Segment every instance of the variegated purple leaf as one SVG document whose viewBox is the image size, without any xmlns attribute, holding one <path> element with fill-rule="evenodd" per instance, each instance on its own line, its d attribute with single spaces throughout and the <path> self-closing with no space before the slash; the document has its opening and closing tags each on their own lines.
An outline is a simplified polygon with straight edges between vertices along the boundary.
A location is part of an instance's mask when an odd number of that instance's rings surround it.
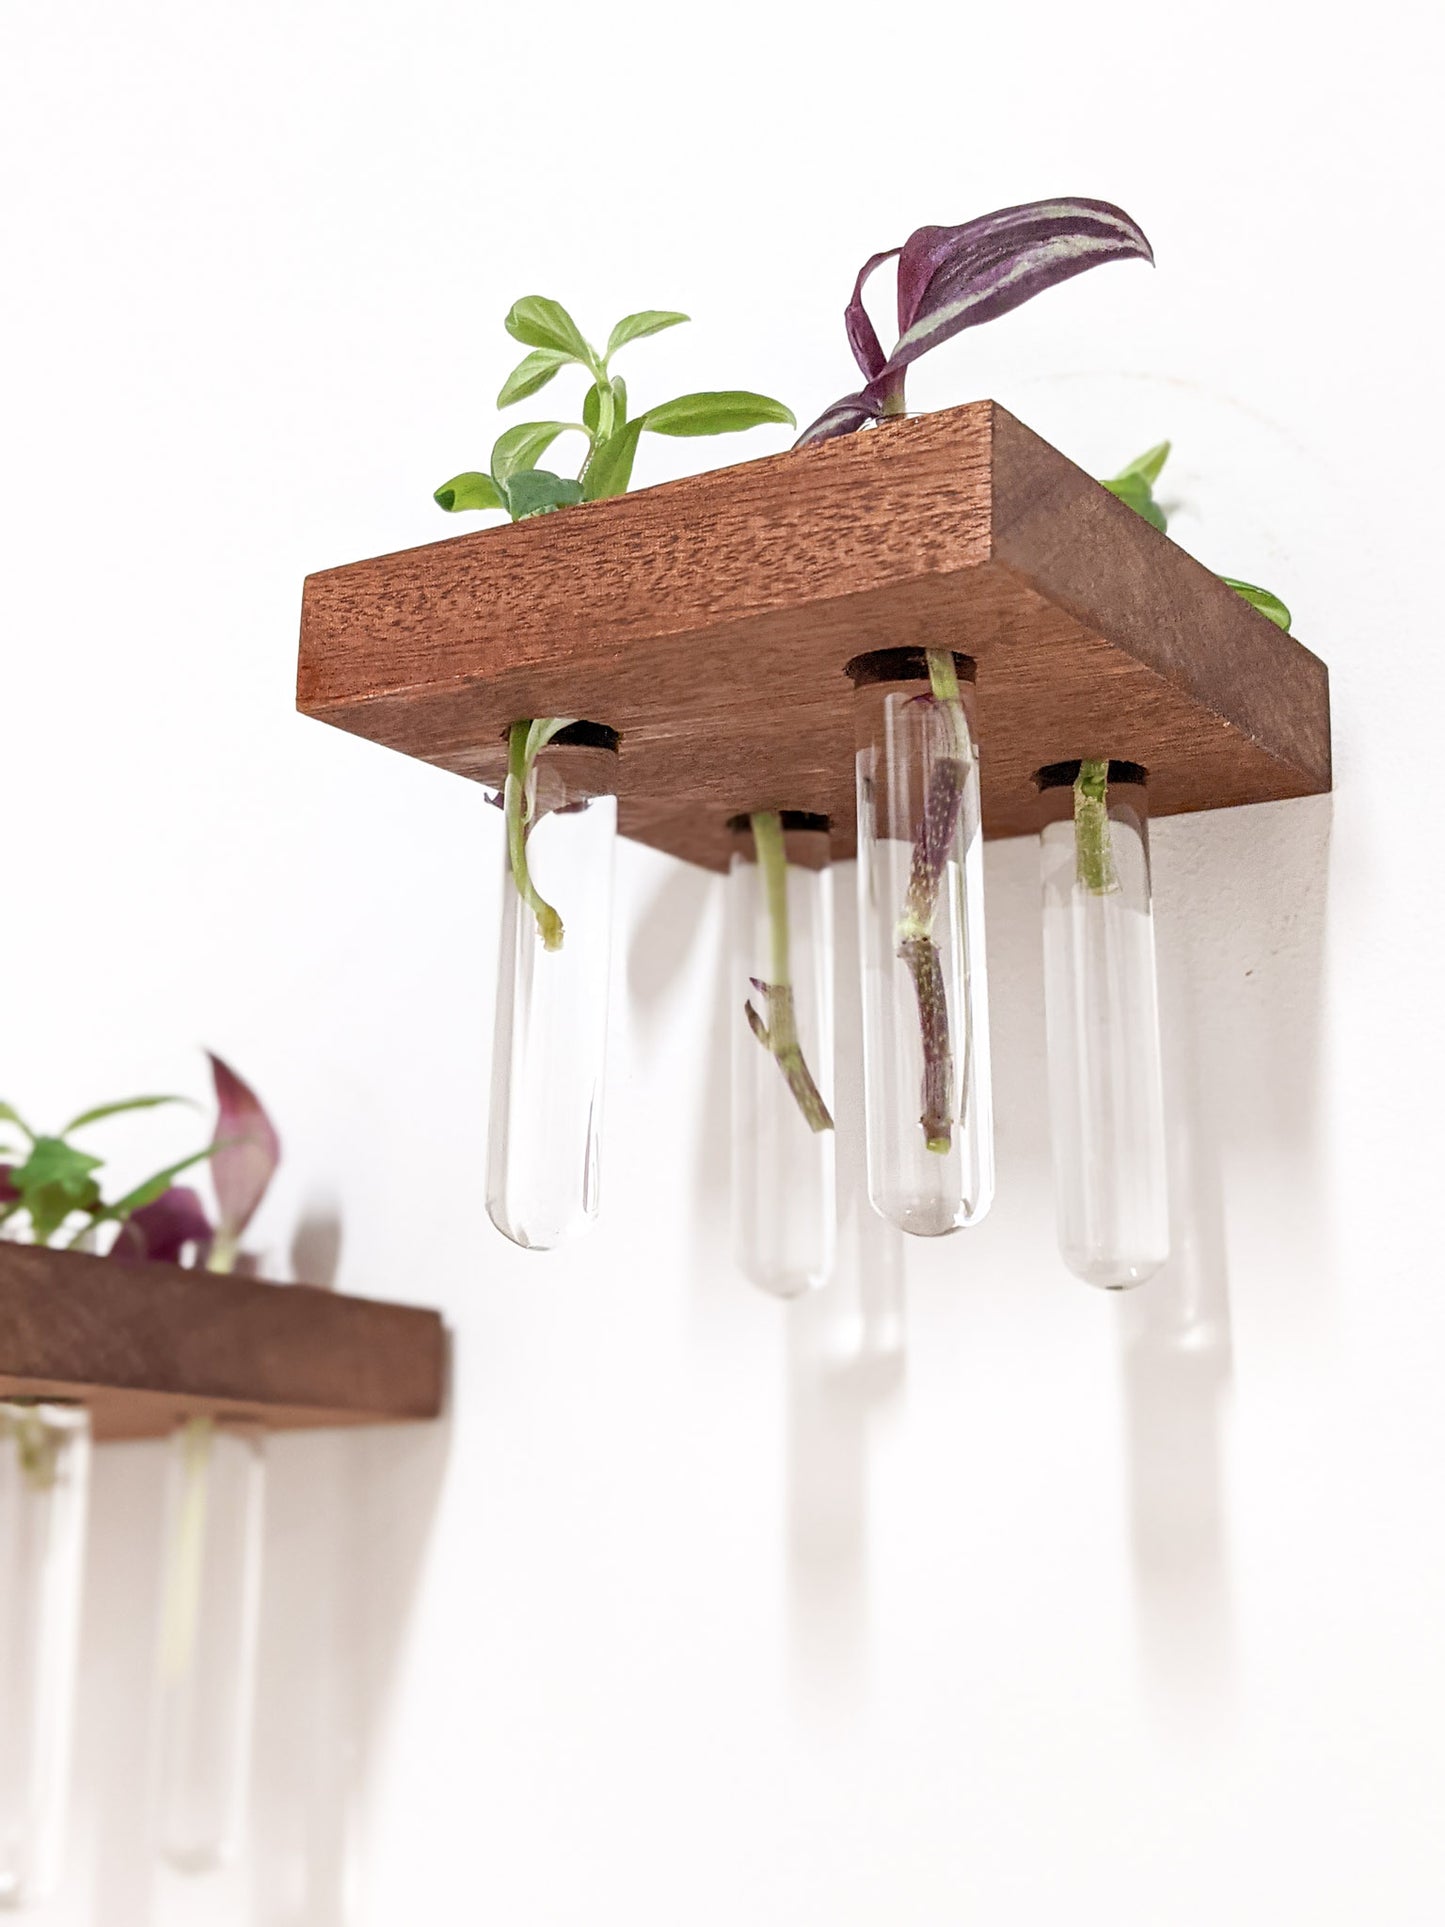
<svg viewBox="0 0 1445 1927">
<path fill-rule="evenodd" d="M 878 420 L 883 412 L 880 401 L 867 389 L 840 399 L 823 412 L 798 438 L 793 447 L 801 447 L 854 432 Z"/>
<path fill-rule="evenodd" d="M 123 1223 L 108 1256 L 120 1263 L 160 1262 L 178 1263 L 188 1245 L 196 1246 L 202 1259 L 209 1249 L 213 1231 L 198 1193 L 186 1186 L 171 1186 L 158 1198 L 134 1212 Z"/>
<path fill-rule="evenodd" d="M 1109 203 L 1082 199 L 1056 199 L 1005 209 L 953 229 L 922 229 L 906 243 L 899 261 L 899 313 L 910 316 L 886 365 L 886 374 L 900 372 L 928 350 L 966 328 L 1000 316 L 1051 287 L 1106 261 L 1154 258 L 1147 237 L 1127 213 Z"/>
<path fill-rule="evenodd" d="M 278 1134 L 255 1093 L 214 1053 L 209 1053 L 219 1110 L 214 1142 L 218 1145 L 210 1166 L 219 1209 L 218 1242 L 233 1251 L 260 1202 L 279 1162 L 281 1148 Z"/>
<path fill-rule="evenodd" d="M 845 326 L 850 345 L 866 381 L 874 383 L 883 372 L 887 359 L 864 303 L 864 293 L 867 282 L 875 270 L 886 261 L 900 254 L 900 249 L 894 248 L 872 255 L 859 272 L 851 300 L 845 311 Z"/>
</svg>

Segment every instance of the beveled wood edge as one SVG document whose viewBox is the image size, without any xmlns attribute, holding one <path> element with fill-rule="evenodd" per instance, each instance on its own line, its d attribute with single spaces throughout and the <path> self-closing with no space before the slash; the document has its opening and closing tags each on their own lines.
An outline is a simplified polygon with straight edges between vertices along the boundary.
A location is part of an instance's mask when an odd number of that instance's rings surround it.
<svg viewBox="0 0 1445 1927">
<path fill-rule="evenodd" d="M 252 1419 L 276 1430 L 429 1421 L 443 1413 L 448 1367 L 448 1334 L 438 1311 L 308 1287 L 224 1275 L 170 1265 L 121 1266 L 91 1255 L 0 1241 L 0 1389 L 8 1396 L 76 1399 L 93 1407 L 98 1438 L 158 1436 L 186 1416 L 210 1415 Z"/>
</svg>

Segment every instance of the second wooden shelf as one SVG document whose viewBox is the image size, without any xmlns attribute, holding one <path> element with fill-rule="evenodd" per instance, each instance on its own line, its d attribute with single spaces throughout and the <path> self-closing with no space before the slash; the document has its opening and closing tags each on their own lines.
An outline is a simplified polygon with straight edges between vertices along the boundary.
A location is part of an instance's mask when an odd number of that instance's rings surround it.
<svg viewBox="0 0 1445 1927">
<path fill-rule="evenodd" d="M 160 1436 L 184 1418 L 207 1415 L 260 1421 L 272 1429 L 304 1429 L 423 1420 L 440 1416 L 443 1400 L 446 1334 L 435 1311 L 347 1296 L 306 1286 L 279 1285 L 162 1264 L 124 1266 L 83 1254 L 0 1241 L 0 1397 L 48 1396 L 85 1402 L 98 1439 Z"/>
</svg>

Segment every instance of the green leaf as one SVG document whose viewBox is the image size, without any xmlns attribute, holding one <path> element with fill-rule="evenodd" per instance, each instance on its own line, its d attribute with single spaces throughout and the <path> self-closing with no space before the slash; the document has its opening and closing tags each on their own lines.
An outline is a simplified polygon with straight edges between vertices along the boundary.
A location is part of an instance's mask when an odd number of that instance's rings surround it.
<svg viewBox="0 0 1445 1927">
<path fill-rule="evenodd" d="M 45 1244 L 73 1211 L 93 1211 L 100 1199 L 100 1190 L 92 1175 L 103 1161 L 68 1145 L 62 1138 L 43 1136 L 34 1139 L 25 1163 L 13 1169 L 9 1177 L 31 1219 L 33 1234 L 37 1242 Z"/>
<path fill-rule="evenodd" d="M 505 486 L 508 510 L 514 522 L 580 502 L 584 498 L 581 482 L 540 469 L 523 469 L 510 477 Z"/>
<path fill-rule="evenodd" d="M 1117 478 L 1103 482 L 1102 486 L 1162 533 L 1167 532 L 1167 518 L 1154 498 L 1149 484 L 1142 476 L 1126 473 Z"/>
<path fill-rule="evenodd" d="M 193 1100 L 182 1096 L 170 1095 L 153 1095 L 115 1102 L 95 1107 L 82 1113 L 70 1121 L 64 1128 L 65 1136 L 85 1126 L 114 1115 L 171 1104 L 187 1104 L 195 1108 Z"/>
<path fill-rule="evenodd" d="M 717 391 L 685 395 L 649 410 L 639 420 L 652 432 L 681 437 L 707 435 L 745 430 L 756 426 L 774 423 L 796 426 L 795 416 L 786 406 L 767 397 L 746 391 Z"/>
<path fill-rule="evenodd" d="M 621 347 L 632 340 L 655 334 L 663 330 L 688 321 L 691 317 L 676 311 L 645 310 L 627 316 L 616 324 L 609 337 L 606 352 L 608 358 Z"/>
<path fill-rule="evenodd" d="M 1150 449 L 1127 465 L 1115 479 L 1122 480 L 1132 476 L 1140 477 L 1151 489 L 1157 481 L 1171 451 L 1171 443 L 1167 439 Z"/>
<path fill-rule="evenodd" d="M 611 438 L 596 449 L 583 476 L 583 498 L 590 502 L 623 494 L 628 487 L 645 416 L 627 423 Z"/>
<path fill-rule="evenodd" d="M 555 300 L 539 296 L 527 296 L 514 303 L 506 318 L 505 328 L 515 339 L 531 347 L 549 349 L 560 353 L 565 359 L 578 361 L 590 368 L 596 358 L 569 313 Z"/>
<path fill-rule="evenodd" d="M 96 1214 L 96 1222 L 122 1221 L 136 1211 L 153 1202 L 165 1192 L 175 1178 L 196 1165 L 210 1159 L 227 1145 L 221 1142 L 214 1142 L 201 1150 L 163 1169 Z"/>
<path fill-rule="evenodd" d="M 506 503 L 489 475 L 474 471 L 458 474 L 434 492 L 434 499 L 441 508 L 450 512 L 470 510 L 503 509 Z"/>
<path fill-rule="evenodd" d="M 24 1204 L 29 1213 L 34 1241 L 46 1245 L 72 1213 L 78 1210 L 92 1215 L 100 1197 L 99 1188 L 93 1182 L 77 1197 L 61 1185 L 42 1186 L 25 1194 Z M 89 1220 L 81 1229 L 79 1237 L 83 1237 L 90 1228 Z"/>
<path fill-rule="evenodd" d="M 101 1166 L 103 1160 L 79 1150 L 58 1137 L 41 1136 L 34 1139 L 25 1162 L 11 1173 L 11 1182 L 22 1194 L 34 1189 L 55 1185 L 78 1197 L 84 1194 L 90 1182 L 90 1174 Z"/>
<path fill-rule="evenodd" d="M 0 1120 L 15 1124 L 27 1137 L 33 1139 L 34 1134 L 13 1107 L 6 1103 L 0 1102 Z"/>
<path fill-rule="evenodd" d="M 584 426 L 595 441 L 599 435 L 602 409 L 601 404 L 604 393 L 610 389 L 613 411 L 610 434 L 602 439 L 608 439 L 622 427 L 626 420 L 626 384 L 615 376 L 605 387 L 598 381 L 589 389 L 584 400 L 583 413 Z"/>
<path fill-rule="evenodd" d="M 1285 633 L 1290 631 L 1292 619 L 1290 611 L 1284 603 L 1270 591 L 1236 579 L 1222 576 L 1221 580 Z"/>
<path fill-rule="evenodd" d="M 569 364 L 573 357 L 559 349 L 543 348 L 532 351 L 511 371 L 498 394 L 496 405 L 500 408 L 508 406 L 537 392 L 555 377 L 561 368 Z"/>
<path fill-rule="evenodd" d="M 510 478 L 522 471 L 535 468 L 539 459 L 558 436 L 573 424 L 554 421 L 519 424 L 505 431 L 495 443 L 491 458 L 491 476 L 498 489 L 505 489 Z"/>
</svg>

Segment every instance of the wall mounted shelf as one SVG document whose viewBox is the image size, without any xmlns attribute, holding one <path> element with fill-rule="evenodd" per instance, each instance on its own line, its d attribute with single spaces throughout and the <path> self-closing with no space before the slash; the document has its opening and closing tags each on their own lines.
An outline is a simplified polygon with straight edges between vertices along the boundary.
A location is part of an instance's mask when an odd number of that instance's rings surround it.
<svg viewBox="0 0 1445 1927">
<path fill-rule="evenodd" d="M 49 1396 L 85 1401 L 98 1439 L 164 1436 L 183 1418 L 202 1415 L 256 1420 L 277 1431 L 435 1419 L 442 1409 L 446 1343 L 442 1321 L 434 1311 L 353 1297 L 305 1286 L 279 1285 L 162 1264 L 123 1266 L 88 1255 L 0 1241 L 0 1397 Z"/>
<path fill-rule="evenodd" d="M 748 808 L 781 807 L 831 816 L 836 856 L 853 852 L 855 804 L 848 659 L 878 647 L 949 646 L 976 658 L 985 832 L 1002 837 L 1036 829 L 1035 770 L 1083 754 L 1129 759 L 1147 768 L 1154 815 L 1322 793 L 1331 785 L 1328 673 L 1319 660 L 996 403 L 980 402 L 594 504 L 315 574 L 304 587 L 297 704 L 304 713 L 476 780 L 501 781 L 506 724 L 518 717 L 569 715 L 609 724 L 621 732 L 620 826 L 624 834 L 715 869 L 727 866 L 727 818 Z"/>
</svg>

